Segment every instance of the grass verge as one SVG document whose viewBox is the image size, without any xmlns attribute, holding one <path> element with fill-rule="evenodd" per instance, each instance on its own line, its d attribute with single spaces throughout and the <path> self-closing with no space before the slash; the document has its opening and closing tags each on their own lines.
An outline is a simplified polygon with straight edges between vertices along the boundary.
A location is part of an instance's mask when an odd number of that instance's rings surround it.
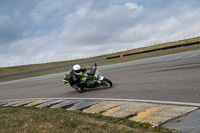
<svg viewBox="0 0 200 133">
<path fill-rule="evenodd" d="M 24 107 L 6 107 L 0 106 L 0 132 L 7 133 L 35 133 L 35 132 L 40 133 L 40 132 L 45 133 L 70 132 L 68 133 L 115 133 L 113 132 L 122 133 L 133 133 L 131 132 L 139 133 L 143 132 L 148 133 L 168 133 L 173 132 L 166 129 L 155 127 L 157 128 L 153 128 L 150 124 L 131 121 L 124 118 L 120 118 L 106 117 L 99 114 L 87 114 L 80 111 L 67 111 L 63 109 L 50 109 L 46 108 Z"/>
</svg>

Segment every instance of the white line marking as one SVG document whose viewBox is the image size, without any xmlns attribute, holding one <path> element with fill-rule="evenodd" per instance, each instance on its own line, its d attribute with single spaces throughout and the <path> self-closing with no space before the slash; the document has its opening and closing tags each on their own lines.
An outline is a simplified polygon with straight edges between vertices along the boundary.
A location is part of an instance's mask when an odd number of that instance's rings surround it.
<svg viewBox="0 0 200 133">
<path fill-rule="evenodd" d="M 179 59 L 187 57 L 186 55 L 179 55 L 179 56 L 169 59 L 166 61 L 170 61 Z"/>
<path fill-rule="evenodd" d="M 200 54 L 200 53 L 195 53 L 191 55 L 184 58 L 186 59 L 194 57 Z"/>
</svg>

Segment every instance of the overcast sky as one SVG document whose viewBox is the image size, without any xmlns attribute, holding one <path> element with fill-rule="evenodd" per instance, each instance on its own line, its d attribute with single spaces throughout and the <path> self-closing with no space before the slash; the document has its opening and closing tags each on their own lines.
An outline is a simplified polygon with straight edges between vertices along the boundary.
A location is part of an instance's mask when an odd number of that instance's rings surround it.
<svg viewBox="0 0 200 133">
<path fill-rule="evenodd" d="M 200 0 L 0 0 L 0 63 L 1 67 L 34 63 L 48 62 L 60 60 L 67 60 L 84 57 L 88 57 L 96 55 L 105 54 L 112 52 L 141 47 L 152 45 L 159 43 L 181 39 L 200 35 Z"/>
</svg>

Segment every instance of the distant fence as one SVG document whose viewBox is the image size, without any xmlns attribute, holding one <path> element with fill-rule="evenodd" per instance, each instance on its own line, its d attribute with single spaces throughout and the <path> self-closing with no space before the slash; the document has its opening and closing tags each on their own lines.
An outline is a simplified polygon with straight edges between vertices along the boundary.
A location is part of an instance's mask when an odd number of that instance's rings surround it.
<svg viewBox="0 0 200 133">
<path fill-rule="evenodd" d="M 76 64 L 81 64 L 93 62 L 104 60 L 106 60 L 106 58 L 99 58 L 101 59 L 97 59 L 86 61 L 85 61 L 74 63 L 67 64 L 58 66 L 44 68 L 33 70 L 31 70 L 20 72 L 8 74 L 0 75 L 0 79 L 9 78 L 9 77 L 18 76 L 22 75 L 29 74 L 37 72 L 45 71 L 50 70 L 61 68 L 62 68 L 75 65 Z"/>
<path fill-rule="evenodd" d="M 159 51 L 160 50 L 164 50 L 176 48 L 180 47 L 193 45 L 198 44 L 200 44 L 200 41 L 198 41 L 196 42 L 188 43 L 184 44 L 180 44 L 172 46 L 169 46 L 161 48 L 153 49 L 139 52 L 127 54 L 114 56 L 110 57 L 105 58 L 107 59 L 110 59 L 122 57 L 134 55 L 145 53 Z"/>
</svg>

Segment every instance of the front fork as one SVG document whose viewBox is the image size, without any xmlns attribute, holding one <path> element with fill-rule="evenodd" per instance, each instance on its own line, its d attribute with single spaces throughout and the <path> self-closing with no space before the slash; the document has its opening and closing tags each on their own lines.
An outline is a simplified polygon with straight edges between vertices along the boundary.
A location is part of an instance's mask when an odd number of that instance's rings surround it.
<svg viewBox="0 0 200 133">
<path fill-rule="evenodd" d="M 104 78 L 103 76 L 99 75 L 99 77 L 97 81 L 97 83 L 101 84 Z"/>
</svg>

